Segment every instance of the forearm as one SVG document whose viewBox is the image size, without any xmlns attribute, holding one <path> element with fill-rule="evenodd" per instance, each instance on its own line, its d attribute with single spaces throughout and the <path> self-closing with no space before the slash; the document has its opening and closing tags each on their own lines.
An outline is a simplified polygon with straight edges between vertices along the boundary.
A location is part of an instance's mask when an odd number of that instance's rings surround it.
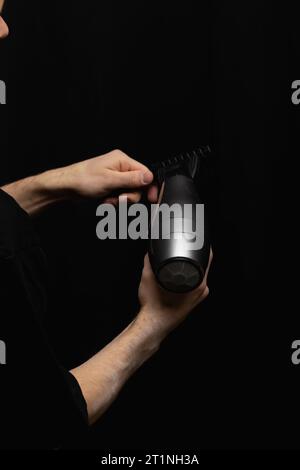
<svg viewBox="0 0 300 470">
<path fill-rule="evenodd" d="M 49 171 L 14 182 L 1 187 L 2 190 L 6 192 L 15 199 L 18 204 L 31 216 L 35 215 L 41 212 L 50 205 L 66 198 L 67 194 L 63 187 L 62 181 L 63 179 L 63 169 Z"/>
<path fill-rule="evenodd" d="M 124 331 L 103 349 L 88 361 L 71 371 L 76 378 L 80 385 L 87 404 L 90 424 L 94 423 L 103 414 L 116 398 L 123 386 L 138 368 L 157 351 L 165 336 L 155 325 L 144 321 L 142 316 L 138 316 Z"/>
</svg>

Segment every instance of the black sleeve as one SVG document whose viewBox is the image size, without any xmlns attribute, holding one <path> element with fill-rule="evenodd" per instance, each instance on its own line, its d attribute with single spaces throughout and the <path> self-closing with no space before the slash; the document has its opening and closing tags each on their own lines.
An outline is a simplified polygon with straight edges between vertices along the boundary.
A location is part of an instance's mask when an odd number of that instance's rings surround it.
<svg viewBox="0 0 300 470">
<path fill-rule="evenodd" d="M 47 310 L 46 279 L 46 259 L 32 226 L 30 218 L 10 196 L 0 190 L 0 339 L 3 351 L 5 345 L 6 357 L 0 357 L 0 416 L 1 428 L 6 433 L 1 433 L 0 448 L 58 448 L 64 446 L 71 446 L 87 427 L 87 407 L 79 385 L 74 376 L 60 366 L 49 347 L 42 323 L 42 319 Z"/>
</svg>

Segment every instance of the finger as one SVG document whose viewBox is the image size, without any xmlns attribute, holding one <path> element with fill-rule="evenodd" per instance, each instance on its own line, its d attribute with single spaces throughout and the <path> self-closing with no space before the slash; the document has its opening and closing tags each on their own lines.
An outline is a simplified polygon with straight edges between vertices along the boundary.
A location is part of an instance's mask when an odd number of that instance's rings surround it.
<svg viewBox="0 0 300 470">
<path fill-rule="evenodd" d="M 145 173 L 138 170 L 134 171 L 122 172 L 115 171 L 111 171 L 108 175 L 108 184 L 111 190 L 122 189 L 134 189 L 143 187 L 149 185 L 153 180 L 153 174 L 149 170 Z"/>
<path fill-rule="evenodd" d="M 144 267 L 150 267 L 150 265 L 149 256 L 147 252 L 146 255 L 144 257 Z"/>
<path fill-rule="evenodd" d="M 207 268 L 202 281 L 200 285 L 199 285 L 197 289 L 200 291 L 205 291 L 207 288 L 208 290 L 207 284 L 207 280 L 210 267 L 212 262 L 213 257 L 213 253 L 211 248 L 210 250 L 210 254 Z"/>
<path fill-rule="evenodd" d="M 202 301 L 206 299 L 206 298 L 209 294 L 209 289 L 207 285 L 202 295 L 201 301 L 202 299 Z"/>
<path fill-rule="evenodd" d="M 149 202 L 154 203 L 156 203 L 158 199 L 158 186 L 155 184 L 151 184 L 148 190 L 148 198 Z"/>
<path fill-rule="evenodd" d="M 207 266 L 205 276 L 206 274 L 206 277 L 209 272 L 211 264 L 213 260 L 214 256 L 212 249 L 210 247 L 209 257 L 208 264 Z"/>
<path fill-rule="evenodd" d="M 128 156 L 128 155 L 121 151 L 116 151 L 118 155 L 118 160 L 120 171 L 124 172 L 129 171 L 135 171 L 148 172 L 150 171 L 147 166 L 132 158 Z"/>
<path fill-rule="evenodd" d="M 151 266 L 148 253 L 147 253 L 144 258 L 144 269 L 145 273 L 153 275 L 152 267 Z"/>
<path fill-rule="evenodd" d="M 141 192 L 131 192 L 129 193 L 122 193 L 119 197 L 119 202 L 126 199 L 128 203 L 138 203 L 141 199 Z"/>
<path fill-rule="evenodd" d="M 118 197 L 107 197 L 109 198 L 105 198 L 103 201 L 104 204 L 111 204 L 115 206 L 119 205 L 118 204 Z"/>
<path fill-rule="evenodd" d="M 205 274 L 204 278 L 206 283 L 207 279 L 209 272 L 210 268 L 213 258 L 213 252 L 211 248 L 210 249 L 210 254 L 207 268 Z"/>
</svg>

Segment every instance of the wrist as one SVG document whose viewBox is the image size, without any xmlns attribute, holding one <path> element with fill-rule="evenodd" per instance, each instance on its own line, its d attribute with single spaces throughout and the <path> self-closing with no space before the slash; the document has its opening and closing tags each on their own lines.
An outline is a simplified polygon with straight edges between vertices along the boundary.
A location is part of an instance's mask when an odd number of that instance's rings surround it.
<svg viewBox="0 0 300 470">
<path fill-rule="evenodd" d="M 59 170 L 52 170 L 37 175 L 28 177 L 23 179 L 6 185 L 1 188 L 8 194 L 15 199 L 15 200 L 29 215 L 33 215 L 39 212 L 46 207 L 54 203 L 66 198 L 66 192 L 63 190 L 62 177 Z"/>
<path fill-rule="evenodd" d="M 67 199 L 69 191 L 65 179 L 65 172 L 63 168 L 58 169 L 50 170 L 35 176 L 35 183 L 36 193 L 42 198 L 50 202 L 56 202 Z"/>
<path fill-rule="evenodd" d="M 66 199 L 61 182 L 59 170 L 51 170 L 31 177 L 25 181 L 28 188 L 24 193 L 24 208 L 30 215 L 34 215 L 40 212 L 49 206 L 65 199 Z"/>
<path fill-rule="evenodd" d="M 166 319 L 163 312 L 159 313 L 154 311 L 146 307 L 142 307 L 137 316 L 135 321 L 137 325 L 149 338 L 151 340 L 159 346 L 172 330 L 172 329 Z"/>
</svg>

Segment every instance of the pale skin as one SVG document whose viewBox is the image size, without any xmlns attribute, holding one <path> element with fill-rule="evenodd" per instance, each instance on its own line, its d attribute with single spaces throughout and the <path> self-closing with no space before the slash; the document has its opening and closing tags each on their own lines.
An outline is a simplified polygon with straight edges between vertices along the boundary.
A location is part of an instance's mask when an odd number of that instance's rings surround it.
<svg viewBox="0 0 300 470">
<path fill-rule="evenodd" d="M 138 368 L 158 350 L 162 342 L 207 296 L 209 292 L 207 285 L 208 267 L 202 284 L 189 294 L 170 294 L 157 284 L 146 254 L 138 295 L 140 308 L 133 321 L 110 343 L 89 360 L 70 371 L 76 378 L 80 385 L 87 404 L 90 425 L 99 419 L 119 394 L 123 386 Z M 149 202 L 157 202 L 157 189 L 153 182 L 153 175 L 148 168 L 119 150 L 115 150 L 109 153 L 62 168 L 52 170 L 6 185 L 1 188 L 16 200 L 21 207 L 31 216 L 35 216 L 53 203 L 74 198 L 94 198 L 100 201 L 118 204 L 119 197 L 126 197 L 130 203 L 140 201 L 142 192 L 146 191 Z M 8 35 L 8 28 L 0 15 L 0 39 Z M 5 1 L 0 0 L 0 14 Z M 211 252 L 209 267 L 212 260 Z"/>
</svg>

